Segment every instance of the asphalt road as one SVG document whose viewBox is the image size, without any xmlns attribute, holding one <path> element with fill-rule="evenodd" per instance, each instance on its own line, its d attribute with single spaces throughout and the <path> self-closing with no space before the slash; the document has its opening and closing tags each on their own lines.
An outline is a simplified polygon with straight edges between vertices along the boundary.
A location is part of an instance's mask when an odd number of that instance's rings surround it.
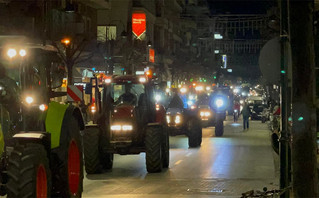
<svg viewBox="0 0 319 198">
<path fill-rule="evenodd" d="M 264 187 L 268 187 L 268 189 L 278 189 L 278 172 L 275 166 L 274 155 L 270 145 L 269 132 L 267 129 L 267 124 L 263 124 L 259 121 L 250 121 L 251 126 L 248 131 L 243 131 L 241 123 L 233 123 L 232 121 L 225 121 L 225 132 L 223 137 L 214 137 L 214 127 L 204 129 L 202 147 L 193 149 L 188 148 L 187 136 L 180 136 L 170 137 L 170 167 L 161 173 L 148 174 L 145 167 L 145 157 L 144 153 L 139 155 L 129 155 L 125 156 L 115 155 L 113 170 L 102 174 L 90 175 L 85 175 L 84 188 L 83 197 L 132 197 L 136 198 L 145 197 L 159 198 L 164 197 L 240 197 L 242 193 L 252 189 L 256 190 L 260 190 Z M 231 116 L 227 118 L 231 120 Z"/>
</svg>

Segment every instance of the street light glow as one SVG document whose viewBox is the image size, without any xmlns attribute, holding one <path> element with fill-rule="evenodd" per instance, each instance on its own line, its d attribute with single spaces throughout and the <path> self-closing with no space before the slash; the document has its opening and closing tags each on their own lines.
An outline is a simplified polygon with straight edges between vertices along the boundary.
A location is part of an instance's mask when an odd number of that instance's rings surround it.
<svg viewBox="0 0 319 198">
<path fill-rule="evenodd" d="M 17 53 L 15 49 L 9 49 L 7 53 L 7 54 L 10 58 L 14 58 L 12 57 L 16 56 Z"/>
</svg>

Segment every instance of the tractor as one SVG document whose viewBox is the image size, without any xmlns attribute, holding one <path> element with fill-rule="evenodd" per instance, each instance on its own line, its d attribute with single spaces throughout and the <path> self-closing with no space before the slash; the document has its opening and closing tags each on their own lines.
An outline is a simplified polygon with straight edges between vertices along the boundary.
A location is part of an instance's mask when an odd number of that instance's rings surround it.
<svg viewBox="0 0 319 198">
<path fill-rule="evenodd" d="M 196 105 L 196 95 L 192 94 L 187 94 L 183 93 L 182 98 L 178 93 L 178 89 L 173 89 L 174 95 L 169 104 L 166 113 L 166 120 L 168 127 L 169 135 L 173 136 L 180 135 L 184 135 L 188 136 L 188 143 L 189 147 L 199 147 L 202 142 L 202 129 L 200 117 L 198 115 L 198 109 Z"/>
<path fill-rule="evenodd" d="M 211 96 L 210 98 L 209 105 L 210 108 L 212 113 L 211 123 L 214 127 L 215 125 L 215 135 L 216 137 L 220 137 L 223 136 L 224 130 L 224 123 L 223 123 L 226 118 L 226 111 L 228 107 L 229 100 L 227 95 L 217 89 L 214 92 Z"/>
<path fill-rule="evenodd" d="M 149 173 L 160 172 L 164 168 L 168 168 L 169 164 L 169 139 L 165 119 L 165 111 L 163 107 L 155 104 L 154 91 L 154 83 L 152 79 L 145 76 L 123 75 L 125 76 L 115 76 L 111 79 L 105 79 L 105 83 L 100 83 L 101 81 L 96 78 L 92 80 L 89 86 L 86 86 L 86 93 L 91 94 L 91 104 L 90 108 L 91 114 L 96 114 L 88 117 L 94 118 L 88 124 L 84 133 L 84 147 L 85 169 L 88 174 L 98 173 L 106 169 L 111 169 L 113 165 L 113 158 L 114 154 L 126 155 L 129 154 L 138 154 L 142 152 L 146 152 L 146 168 Z M 87 90 L 90 87 L 92 91 Z"/>
<path fill-rule="evenodd" d="M 15 37 L 0 37 L 1 66 L 0 85 L 0 124 L 1 184 L 0 194 L 9 197 L 81 197 L 83 189 L 82 141 L 80 131 L 85 127 L 80 109 L 71 104 L 61 103 L 62 97 L 67 94 L 56 90 L 61 86 L 65 72 L 62 62 L 53 46 L 32 44 L 27 38 L 19 36 Z"/>
</svg>

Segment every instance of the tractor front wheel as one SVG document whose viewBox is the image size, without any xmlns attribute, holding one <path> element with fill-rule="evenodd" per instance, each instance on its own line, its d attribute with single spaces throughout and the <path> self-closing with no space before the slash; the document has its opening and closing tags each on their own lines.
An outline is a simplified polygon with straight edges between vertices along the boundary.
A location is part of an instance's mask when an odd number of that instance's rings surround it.
<svg viewBox="0 0 319 198">
<path fill-rule="evenodd" d="M 149 173 L 160 172 L 162 171 L 163 164 L 162 163 L 162 138 L 163 140 L 162 127 L 160 126 L 149 126 L 147 128 L 145 140 L 146 154 L 146 166 L 147 170 Z"/>
<path fill-rule="evenodd" d="M 81 197 L 83 189 L 83 159 L 82 144 L 79 126 L 79 124 L 76 118 L 72 116 L 68 123 L 63 123 L 61 136 L 60 141 L 60 147 L 52 154 L 55 154 L 56 158 L 53 157 L 52 164 L 53 169 L 55 174 L 53 187 L 55 192 L 54 196 L 59 197 Z"/>
<path fill-rule="evenodd" d="M 162 151 L 163 168 L 168 168 L 169 166 L 170 155 L 169 150 L 169 136 L 167 127 L 166 127 L 163 132 L 163 138 L 162 149 L 163 153 Z"/>
<path fill-rule="evenodd" d="M 47 154 L 42 144 L 28 143 L 30 144 L 22 145 L 17 144 L 14 148 L 9 159 L 8 172 L 7 197 L 29 197 L 42 198 L 51 196 L 51 174 Z"/>
<path fill-rule="evenodd" d="M 216 121 L 215 130 L 215 135 L 216 137 L 220 137 L 223 136 L 224 130 L 223 120 L 221 119 L 220 119 Z"/>
<path fill-rule="evenodd" d="M 202 141 L 202 129 L 200 121 L 197 119 L 195 118 L 190 120 L 188 134 L 188 141 L 189 147 L 199 147 L 201 145 Z"/>
</svg>

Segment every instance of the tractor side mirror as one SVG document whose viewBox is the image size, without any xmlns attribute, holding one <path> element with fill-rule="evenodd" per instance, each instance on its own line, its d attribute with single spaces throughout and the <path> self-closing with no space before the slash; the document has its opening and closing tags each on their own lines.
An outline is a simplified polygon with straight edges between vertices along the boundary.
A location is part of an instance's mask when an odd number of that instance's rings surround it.
<svg viewBox="0 0 319 198">
<path fill-rule="evenodd" d="M 85 92 L 85 94 L 92 95 L 92 84 L 90 83 L 86 83 Z"/>
</svg>

